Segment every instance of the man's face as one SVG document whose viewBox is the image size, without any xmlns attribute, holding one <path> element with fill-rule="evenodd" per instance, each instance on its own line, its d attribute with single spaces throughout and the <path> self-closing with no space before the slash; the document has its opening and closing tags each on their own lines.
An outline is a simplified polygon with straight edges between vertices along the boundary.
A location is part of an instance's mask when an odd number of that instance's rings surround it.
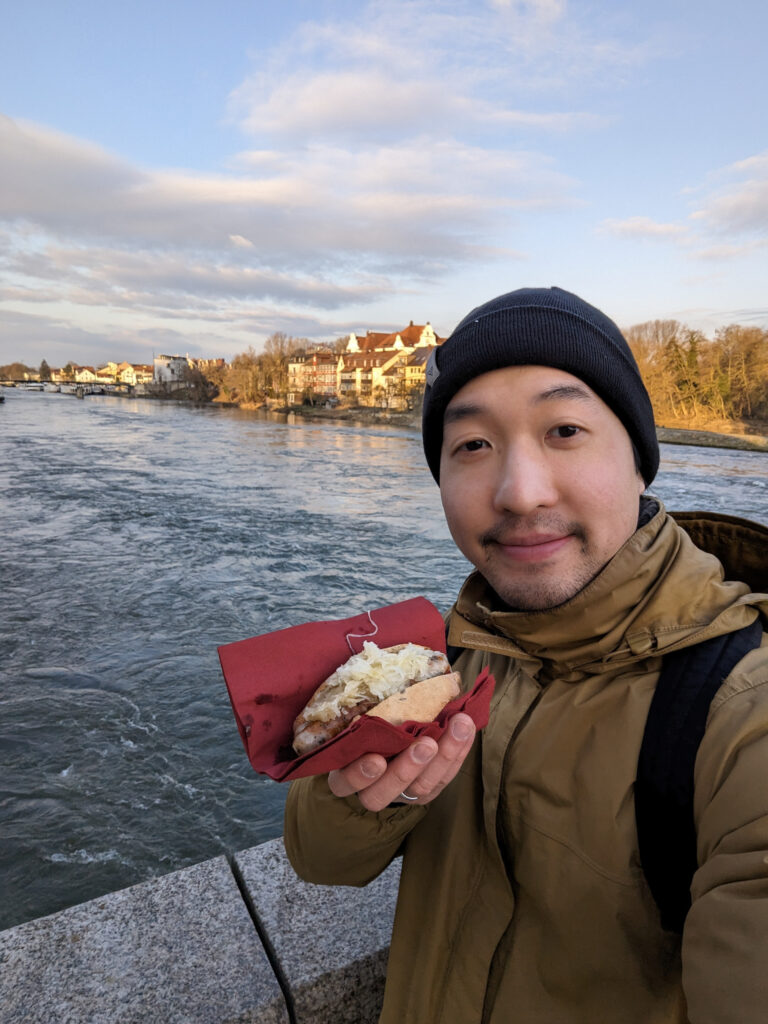
<svg viewBox="0 0 768 1024">
<path fill-rule="evenodd" d="M 446 407 L 440 468 L 440 493 L 450 531 L 459 549 L 473 563 L 507 605 L 518 610 L 540 610 L 555 607 L 569 600 L 590 582 L 636 529 L 643 482 L 637 471 L 629 435 L 616 415 L 583 381 L 564 371 L 538 366 L 514 366 L 482 374 L 461 388 Z"/>
</svg>

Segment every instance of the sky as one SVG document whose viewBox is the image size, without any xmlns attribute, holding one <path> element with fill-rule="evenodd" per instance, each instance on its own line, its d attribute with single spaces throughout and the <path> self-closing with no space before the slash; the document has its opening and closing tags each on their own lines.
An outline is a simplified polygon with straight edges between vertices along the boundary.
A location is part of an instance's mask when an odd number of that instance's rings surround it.
<svg viewBox="0 0 768 1024">
<path fill-rule="evenodd" d="M 4 13 L 0 35 L 0 364 L 148 362 L 159 353 L 231 358 L 279 331 L 316 342 L 428 322 L 444 337 L 471 308 L 516 287 L 558 285 L 600 307 L 622 327 L 656 319 L 675 319 L 710 336 L 728 323 L 768 326 L 768 60 L 768 5 L 762 0 L 470 0 L 131 0 L 27 0 Z"/>
</svg>

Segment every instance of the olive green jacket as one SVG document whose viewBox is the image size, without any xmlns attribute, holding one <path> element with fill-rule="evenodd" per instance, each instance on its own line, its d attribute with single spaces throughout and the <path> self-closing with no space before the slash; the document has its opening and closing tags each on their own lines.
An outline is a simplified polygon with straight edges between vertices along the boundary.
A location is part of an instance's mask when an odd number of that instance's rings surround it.
<svg viewBox="0 0 768 1024">
<path fill-rule="evenodd" d="M 719 561 L 694 546 L 688 534 L 662 509 L 633 535 L 594 581 L 563 607 L 538 614 L 494 611 L 482 576 L 470 575 L 451 614 L 449 644 L 465 648 L 456 665 L 468 687 L 486 664 L 497 679 L 490 719 L 455 780 L 429 805 L 366 812 L 356 797 L 336 799 L 322 776 L 292 784 L 285 814 L 285 848 L 299 876 L 314 883 L 365 885 L 402 852 L 403 865 L 381 1022 L 392 1024 L 759 1024 L 768 1019 L 768 638 L 736 667 L 714 698 L 696 764 L 694 808 L 700 866 L 692 882 L 692 903 L 682 940 L 664 931 L 638 860 L 633 789 L 641 740 L 663 653 L 742 627 L 760 614 L 768 621 L 768 594 L 753 594 L 746 583 L 725 582 Z M 689 515 L 684 525 L 691 535 L 746 568 L 741 577 L 757 576 L 768 555 L 768 530 Z"/>
</svg>

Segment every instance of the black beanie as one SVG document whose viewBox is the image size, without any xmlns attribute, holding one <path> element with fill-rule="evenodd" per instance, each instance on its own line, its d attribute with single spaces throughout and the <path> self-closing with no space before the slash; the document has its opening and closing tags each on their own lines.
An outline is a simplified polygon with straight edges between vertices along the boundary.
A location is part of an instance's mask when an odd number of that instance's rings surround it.
<svg viewBox="0 0 768 1024">
<path fill-rule="evenodd" d="M 607 316 L 572 293 L 556 288 L 522 288 L 494 299 L 468 313 L 444 344 L 433 350 L 427 365 L 422 427 L 424 451 L 432 474 L 438 484 L 444 412 L 452 397 L 469 381 L 487 372 L 514 365 L 539 365 L 561 369 L 581 379 L 612 409 L 626 429 L 639 456 L 640 471 L 647 487 L 655 476 L 660 459 L 651 403 L 630 348 L 616 325 Z"/>
</svg>

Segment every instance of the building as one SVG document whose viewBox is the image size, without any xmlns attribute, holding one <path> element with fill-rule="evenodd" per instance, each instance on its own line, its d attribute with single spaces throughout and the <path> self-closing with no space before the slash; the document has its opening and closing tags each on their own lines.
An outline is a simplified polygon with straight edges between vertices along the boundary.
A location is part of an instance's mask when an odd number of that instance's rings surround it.
<svg viewBox="0 0 768 1024">
<path fill-rule="evenodd" d="M 154 381 L 154 367 L 147 364 L 131 364 L 124 362 L 118 365 L 116 376 L 117 380 L 121 383 L 132 386 L 151 383 Z"/>
<path fill-rule="evenodd" d="M 424 325 L 415 325 L 412 320 L 408 327 L 400 331 L 385 333 L 368 331 L 361 340 L 353 332 L 349 337 L 346 352 L 352 353 L 390 350 L 411 351 L 418 347 L 434 347 L 446 339 L 438 338 L 429 322 Z"/>
<path fill-rule="evenodd" d="M 95 383 L 97 380 L 97 374 L 93 366 L 81 366 L 72 364 L 75 382 L 80 383 Z"/>
<path fill-rule="evenodd" d="M 160 354 L 154 358 L 154 367 L 152 376 L 146 383 L 152 383 L 166 385 L 177 385 L 186 383 L 188 370 L 198 370 L 204 373 L 213 369 L 223 369 L 226 365 L 224 358 L 212 358 L 208 359 L 192 358 L 188 354 L 184 356 Z M 138 382 L 142 382 L 138 367 L 136 367 Z"/>
<path fill-rule="evenodd" d="M 318 346 L 306 353 L 290 357 L 288 364 L 288 392 L 287 399 L 289 403 L 300 403 L 306 398 L 329 398 L 337 396 L 337 370 L 339 358 L 333 351 L 323 346 Z"/>
<path fill-rule="evenodd" d="M 409 407 L 416 392 L 424 389 L 425 369 L 430 351 L 445 340 L 436 335 L 430 323 L 416 326 L 412 320 L 407 328 L 388 334 L 368 331 L 363 338 L 350 334 L 345 351 L 339 359 L 337 385 L 339 396 L 357 400 L 362 405 L 383 405 L 396 408 Z"/>
<path fill-rule="evenodd" d="M 409 394 L 416 390 L 424 390 L 426 382 L 426 367 L 432 348 L 419 347 L 408 356 L 403 369 L 403 382 L 406 393 Z"/>
<path fill-rule="evenodd" d="M 345 353 L 338 359 L 337 384 L 340 397 L 355 400 L 363 405 L 385 404 L 388 391 L 386 372 L 402 359 L 403 351 L 390 349 L 379 351 L 365 351 L 354 353 Z"/>
<path fill-rule="evenodd" d="M 184 382 L 189 364 L 188 356 L 170 355 L 160 354 L 154 358 L 153 377 L 154 383 L 167 385 L 180 384 Z"/>
<path fill-rule="evenodd" d="M 199 370 L 204 373 L 213 370 L 222 370 L 226 368 L 226 362 L 224 358 L 209 358 L 205 359 L 199 358 L 191 358 L 187 357 L 189 362 L 192 367 Z"/>
<path fill-rule="evenodd" d="M 108 363 L 102 366 L 97 369 L 97 378 L 100 383 L 109 383 L 114 384 L 117 379 L 118 369 L 118 364 L 113 361 L 109 361 Z"/>
</svg>

